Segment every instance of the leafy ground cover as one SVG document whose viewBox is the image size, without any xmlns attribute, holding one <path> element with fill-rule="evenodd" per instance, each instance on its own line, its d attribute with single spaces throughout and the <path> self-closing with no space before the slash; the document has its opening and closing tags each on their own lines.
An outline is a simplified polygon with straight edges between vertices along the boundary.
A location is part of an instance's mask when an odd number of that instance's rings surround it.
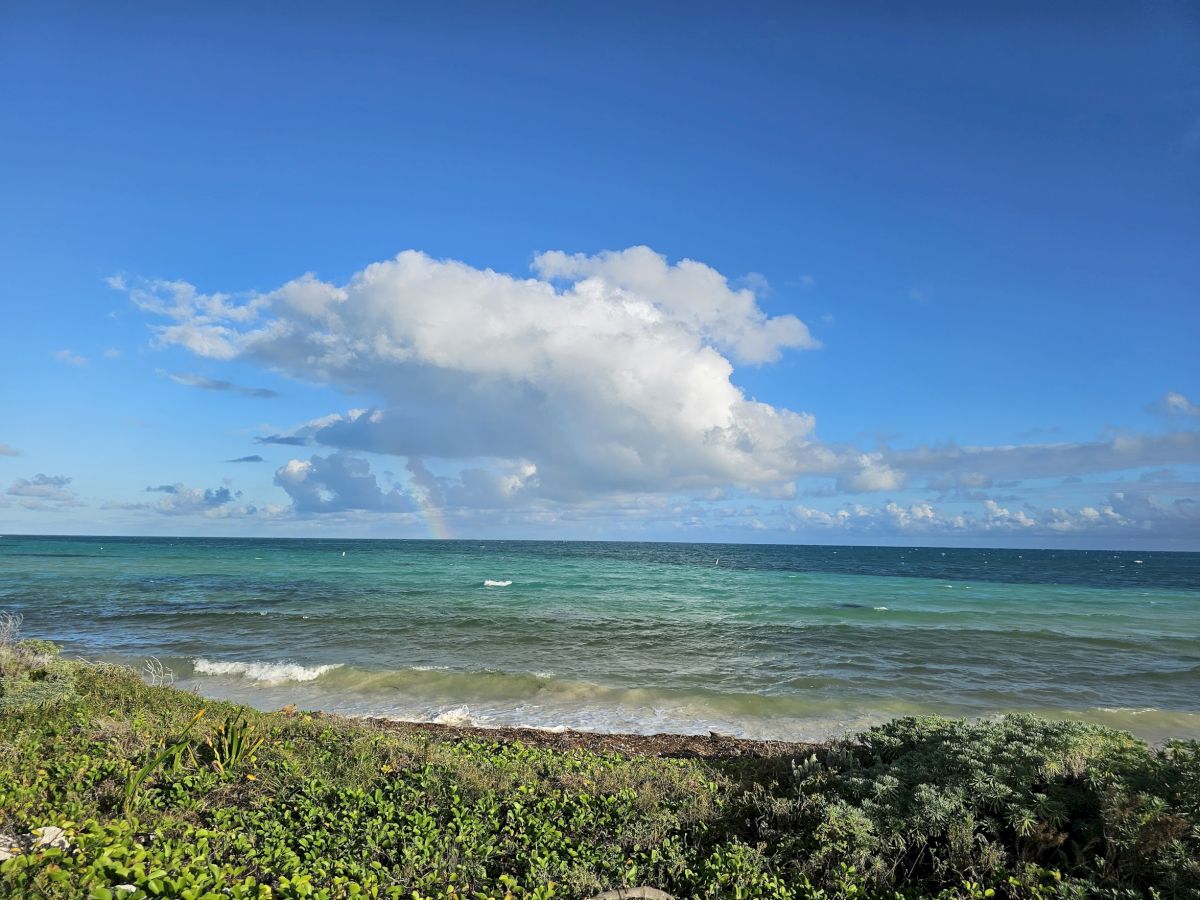
<svg viewBox="0 0 1200 900">
<path fill-rule="evenodd" d="M 682 898 L 1200 897 L 1200 745 L 1187 741 L 1154 750 L 1126 734 L 1091 725 L 1018 716 L 984 722 L 907 718 L 792 759 L 667 759 L 391 732 L 371 724 L 290 710 L 267 714 L 150 683 L 132 669 L 64 659 L 45 641 L 17 641 L 10 628 L 0 647 L 0 841 L 12 844 L 0 866 L 0 896 L 49 898 L 236 897 L 584 898 L 620 886 L 650 885 Z M 32 846 L 30 835 L 47 825 L 63 828 L 68 846 Z"/>
</svg>

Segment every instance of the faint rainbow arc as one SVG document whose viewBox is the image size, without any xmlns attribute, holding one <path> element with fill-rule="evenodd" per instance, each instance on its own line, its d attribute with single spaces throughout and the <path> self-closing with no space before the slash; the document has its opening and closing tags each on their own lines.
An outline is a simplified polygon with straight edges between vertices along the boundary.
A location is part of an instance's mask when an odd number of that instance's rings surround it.
<svg viewBox="0 0 1200 900">
<path fill-rule="evenodd" d="M 417 506 L 419 517 L 423 519 L 431 539 L 447 540 L 453 537 L 447 524 L 445 513 L 434 501 L 426 490 L 422 489 L 410 492 Z"/>
</svg>

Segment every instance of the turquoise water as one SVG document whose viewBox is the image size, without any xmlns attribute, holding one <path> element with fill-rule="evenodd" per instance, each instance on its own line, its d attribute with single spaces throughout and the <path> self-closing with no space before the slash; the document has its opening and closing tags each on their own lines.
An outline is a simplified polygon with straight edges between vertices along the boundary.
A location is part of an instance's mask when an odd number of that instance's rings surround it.
<svg viewBox="0 0 1200 900">
<path fill-rule="evenodd" d="M 273 709 L 290 702 L 306 708 L 446 722 L 647 732 L 720 732 L 755 737 L 817 739 L 904 714 L 988 715 L 1016 709 L 1079 717 L 1127 728 L 1149 739 L 1200 737 L 1200 554 L 612 543 L 460 541 L 355 541 L 9 537 L 0 538 L 0 609 L 22 614 L 25 634 L 56 639 L 72 654 L 136 664 L 155 656 L 189 689 Z"/>
</svg>

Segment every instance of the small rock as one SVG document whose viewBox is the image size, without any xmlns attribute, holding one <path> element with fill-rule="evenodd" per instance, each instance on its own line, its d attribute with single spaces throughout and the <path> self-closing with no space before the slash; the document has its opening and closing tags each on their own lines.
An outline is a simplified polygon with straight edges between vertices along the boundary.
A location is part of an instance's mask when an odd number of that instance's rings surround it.
<svg viewBox="0 0 1200 900">
<path fill-rule="evenodd" d="M 64 829 L 56 826 L 47 826 L 34 829 L 32 833 L 34 838 L 33 846 L 37 848 L 69 849 L 71 845 Z"/>
</svg>

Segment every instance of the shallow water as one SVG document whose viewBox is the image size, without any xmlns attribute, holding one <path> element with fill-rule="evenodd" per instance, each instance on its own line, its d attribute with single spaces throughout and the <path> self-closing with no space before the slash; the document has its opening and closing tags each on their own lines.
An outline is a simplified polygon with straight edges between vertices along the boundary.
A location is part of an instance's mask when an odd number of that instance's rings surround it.
<svg viewBox="0 0 1200 900">
<path fill-rule="evenodd" d="M 818 739 L 904 714 L 986 715 L 1015 710 L 1084 718 L 1131 730 L 1149 739 L 1200 737 L 1200 554 L 1096 551 L 1039 551 L 560 542 L 78 538 L 10 537 L 0 538 L 0 608 L 23 614 L 26 634 L 57 639 L 73 654 L 136 664 L 157 656 L 185 687 L 271 709 L 290 702 L 308 708 L 450 722 L 631 731 L 721 732 L 751 737 Z"/>
</svg>

